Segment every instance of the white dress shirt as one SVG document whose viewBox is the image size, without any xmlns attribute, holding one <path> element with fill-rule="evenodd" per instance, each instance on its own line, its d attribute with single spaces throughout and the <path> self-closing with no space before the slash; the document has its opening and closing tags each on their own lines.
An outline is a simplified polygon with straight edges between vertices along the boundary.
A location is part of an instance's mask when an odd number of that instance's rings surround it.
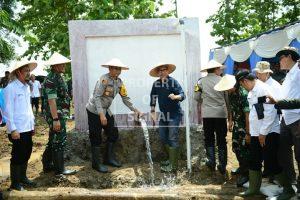
<svg viewBox="0 0 300 200">
<path fill-rule="evenodd" d="M 269 77 L 269 79 L 265 82 L 269 87 L 272 97 L 276 100 L 282 99 L 282 91 L 281 93 L 282 87 L 279 82 L 278 82 L 271 77 Z M 278 114 L 277 114 L 271 130 L 270 132 L 273 132 L 280 133 L 280 119 Z"/>
<path fill-rule="evenodd" d="M 285 79 L 282 85 L 282 98 L 285 99 L 300 99 L 300 70 L 298 64 L 299 63 L 296 63 L 287 74 Z M 284 120 L 285 120 L 286 125 L 292 124 L 294 122 L 299 120 L 300 118 L 300 109 L 291 109 L 287 110 L 282 110 Z"/>
<path fill-rule="evenodd" d="M 35 82 L 30 81 L 30 83 L 32 86 L 31 97 L 36 98 L 34 97 L 39 97 L 41 96 L 40 92 L 41 86 L 40 82 L 37 80 L 33 81 Z"/>
<path fill-rule="evenodd" d="M 34 130 L 34 117 L 30 101 L 30 88 L 28 84 L 24 84 L 17 79 L 7 85 L 7 86 L 4 90 L 4 98 L 5 100 L 4 113 L 3 113 L 6 120 L 7 125 L 8 133 L 10 133 L 15 130 L 16 130 L 20 133 L 26 132 Z"/>
<path fill-rule="evenodd" d="M 257 116 L 257 114 L 256 110 L 254 106 L 258 101 L 258 97 L 267 96 L 267 95 L 272 96 L 272 94 L 268 85 L 264 83 L 257 79 L 254 87 L 248 94 L 248 99 L 250 110 L 249 117 L 250 131 L 250 135 L 253 136 L 259 136 L 260 134 L 265 135 L 272 132 L 273 131 L 272 129 L 278 121 L 276 120 L 275 120 L 277 115 L 277 111 L 272 104 L 263 104 L 264 110 L 264 118 L 259 120 Z M 275 131 L 275 132 L 279 133 L 279 130 Z"/>
</svg>

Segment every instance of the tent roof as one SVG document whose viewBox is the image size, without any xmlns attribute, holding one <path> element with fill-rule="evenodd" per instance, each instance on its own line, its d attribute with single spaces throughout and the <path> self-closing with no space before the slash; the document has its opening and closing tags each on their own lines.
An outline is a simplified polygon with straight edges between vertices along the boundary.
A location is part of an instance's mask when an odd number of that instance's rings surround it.
<svg viewBox="0 0 300 200">
<path fill-rule="evenodd" d="M 254 51 L 258 56 L 265 58 L 270 58 L 275 57 L 276 53 L 284 47 L 289 45 L 294 39 L 300 42 L 300 20 L 291 24 L 269 31 L 262 33 L 258 35 L 238 42 L 228 46 L 220 47 L 213 49 L 209 52 L 213 54 L 211 58 L 223 64 L 229 55 L 234 61 L 238 62 L 242 62 L 248 59 Z"/>
</svg>

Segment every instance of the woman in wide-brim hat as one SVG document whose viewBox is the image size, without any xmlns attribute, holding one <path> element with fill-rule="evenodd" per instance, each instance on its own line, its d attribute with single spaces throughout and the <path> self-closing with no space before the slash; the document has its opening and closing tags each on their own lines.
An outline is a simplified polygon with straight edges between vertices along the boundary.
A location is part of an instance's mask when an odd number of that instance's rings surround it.
<svg viewBox="0 0 300 200">
<path fill-rule="evenodd" d="M 155 113 L 156 100 L 158 100 L 159 106 L 160 111 L 161 111 L 159 123 L 159 132 L 162 144 L 164 145 L 166 153 L 168 154 L 168 159 L 161 163 L 161 170 L 165 172 L 173 172 L 177 170 L 178 164 L 178 156 L 180 144 L 179 143 L 179 132 L 178 128 L 182 117 L 182 111 L 179 103 L 185 99 L 185 94 L 177 80 L 169 76 L 176 68 L 174 64 L 158 64 L 150 70 L 149 74 L 153 77 L 158 77 L 160 78 L 153 83 L 150 95 L 151 117 L 154 123 L 156 122 L 156 111 Z"/>
<path fill-rule="evenodd" d="M 217 167 L 221 174 L 226 174 L 227 156 L 226 136 L 227 132 L 227 120 L 226 122 L 227 114 L 226 103 L 225 99 L 228 96 L 221 92 L 214 90 L 214 86 L 221 80 L 221 75 L 223 71 L 224 66 L 220 63 L 214 60 L 210 60 L 205 66 L 201 67 L 201 72 L 208 72 L 207 76 L 204 77 L 199 80 L 196 86 L 195 93 L 195 98 L 201 105 L 204 131 L 206 152 L 207 158 L 206 162 L 206 166 L 214 172 L 216 166 L 215 151 L 215 138 L 217 138 L 218 144 L 218 148 L 219 164 Z M 218 124 L 218 126 L 215 125 Z"/>
</svg>

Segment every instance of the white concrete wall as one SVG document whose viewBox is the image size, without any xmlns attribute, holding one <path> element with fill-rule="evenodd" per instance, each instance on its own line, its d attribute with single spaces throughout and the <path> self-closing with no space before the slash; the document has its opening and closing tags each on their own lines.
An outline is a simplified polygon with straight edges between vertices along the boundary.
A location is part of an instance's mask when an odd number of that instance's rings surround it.
<svg viewBox="0 0 300 200">
<path fill-rule="evenodd" d="M 94 89 L 96 82 L 102 74 L 109 72 L 107 68 L 100 67 L 100 65 L 115 57 L 119 58 L 122 62 L 130 67 L 130 70 L 122 71 L 120 78 L 122 79 L 127 89 L 129 96 L 136 107 L 143 112 L 149 112 L 150 108 L 149 106 L 150 98 L 149 96 L 153 82 L 157 79 L 149 75 L 149 71 L 156 65 L 161 62 L 175 64 L 177 67 L 175 71 L 170 75 L 179 81 L 183 88 L 183 66 L 182 43 L 180 35 L 174 35 L 160 35 L 138 36 L 105 37 L 91 37 L 86 40 L 88 74 L 89 88 L 89 94 L 91 95 Z M 118 94 L 111 108 L 114 114 L 127 114 L 130 110 L 123 104 L 119 95 Z"/>
<path fill-rule="evenodd" d="M 190 123 L 197 123 L 198 119 L 197 103 L 193 99 L 194 94 L 193 89 L 195 84 L 200 76 L 200 59 L 199 32 L 198 19 L 194 18 L 185 18 L 181 26 L 178 19 L 150 19 L 128 20 L 113 20 L 69 21 L 69 30 L 72 73 L 73 95 L 75 107 L 75 121 L 76 129 L 82 131 L 86 131 L 88 127 L 87 122 L 86 110 L 85 106 L 94 88 L 96 80 L 103 74 L 108 72 L 108 70 L 99 66 L 113 57 L 117 57 L 130 67 L 130 71 L 125 71 L 120 75 L 127 87 L 128 93 L 136 107 L 143 112 L 149 112 L 149 95 L 152 84 L 156 79 L 148 75 L 150 69 L 159 62 L 168 62 L 173 63 L 177 66 L 177 70 L 171 75 L 181 83 L 183 88 L 189 99 L 188 115 Z M 116 114 L 121 114 L 116 116 L 119 123 L 131 126 L 128 122 L 128 116 L 125 114 L 130 112 L 117 97 L 111 110 Z M 184 72 L 182 70 L 186 67 L 187 82 L 187 88 L 183 84 Z M 185 107 L 183 101 L 182 108 Z"/>
</svg>

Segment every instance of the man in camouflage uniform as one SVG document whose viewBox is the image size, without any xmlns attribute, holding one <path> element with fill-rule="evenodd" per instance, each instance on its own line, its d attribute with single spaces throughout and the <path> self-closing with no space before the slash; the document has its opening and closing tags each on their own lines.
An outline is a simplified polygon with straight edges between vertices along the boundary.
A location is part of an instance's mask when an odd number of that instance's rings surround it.
<svg viewBox="0 0 300 200">
<path fill-rule="evenodd" d="M 45 79 L 44 84 L 42 91 L 44 98 L 45 118 L 49 126 L 49 138 L 48 143 L 44 152 L 42 160 L 44 172 L 48 172 L 54 170 L 57 175 L 71 175 L 76 173 L 76 171 L 70 170 L 66 170 L 64 167 L 64 150 L 66 143 L 66 121 L 69 115 L 70 98 L 68 94 L 67 86 L 61 74 L 65 72 L 65 64 L 70 62 L 70 60 L 63 56 L 55 52 L 50 58 L 47 63 L 47 64 L 51 66 L 51 70 Z"/>
<path fill-rule="evenodd" d="M 225 75 L 215 87 L 214 89 L 218 91 L 228 91 L 229 101 L 230 110 L 228 123 L 229 125 L 228 129 L 232 132 L 232 149 L 236 156 L 239 163 L 239 168 L 235 171 L 233 171 L 233 174 L 241 174 L 237 181 L 237 186 L 242 188 L 242 185 L 248 181 L 248 174 L 249 152 L 249 143 L 250 139 L 249 130 L 249 124 L 248 117 L 250 109 L 249 108 L 249 104 L 247 99 L 248 93 L 245 89 L 237 84 L 234 76 L 229 75 Z"/>
<path fill-rule="evenodd" d="M 129 68 L 123 64 L 120 60 L 115 58 L 104 64 L 101 66 L 109 69 L 109 73 L 102 75 L 96 84 L 94 91 L 87 104 L 86 107 L 88 118 L 89 132 L 89 136 L 91 144 L 92 158 L 92 168 L 99 172 L 104 173 L 108 172 L 107 166 L 101 164 L 100 158 L 101 150 L 100 146 L 102 141 L 102 131 L 104 128 L 104 132 L 107 136 L 106 147 L 105 159 L 104 160 L 105 164 L 110 165 L 114 167 L 121 167 L 121 163 L 116 160 L 114 153 L 114 146 L 118 139 L 118 128 L 116 127 L 114 117 L 109 108 L 118 93 L 121 97 L 123 102 L 130 110 L 135 112 L 139 116 L 141 115 L 140 111 L 135 108 L 127 94 L 127 91 L 123 82 L 119 77 L 122 70 L 128 70 Z"/>
</svg>

